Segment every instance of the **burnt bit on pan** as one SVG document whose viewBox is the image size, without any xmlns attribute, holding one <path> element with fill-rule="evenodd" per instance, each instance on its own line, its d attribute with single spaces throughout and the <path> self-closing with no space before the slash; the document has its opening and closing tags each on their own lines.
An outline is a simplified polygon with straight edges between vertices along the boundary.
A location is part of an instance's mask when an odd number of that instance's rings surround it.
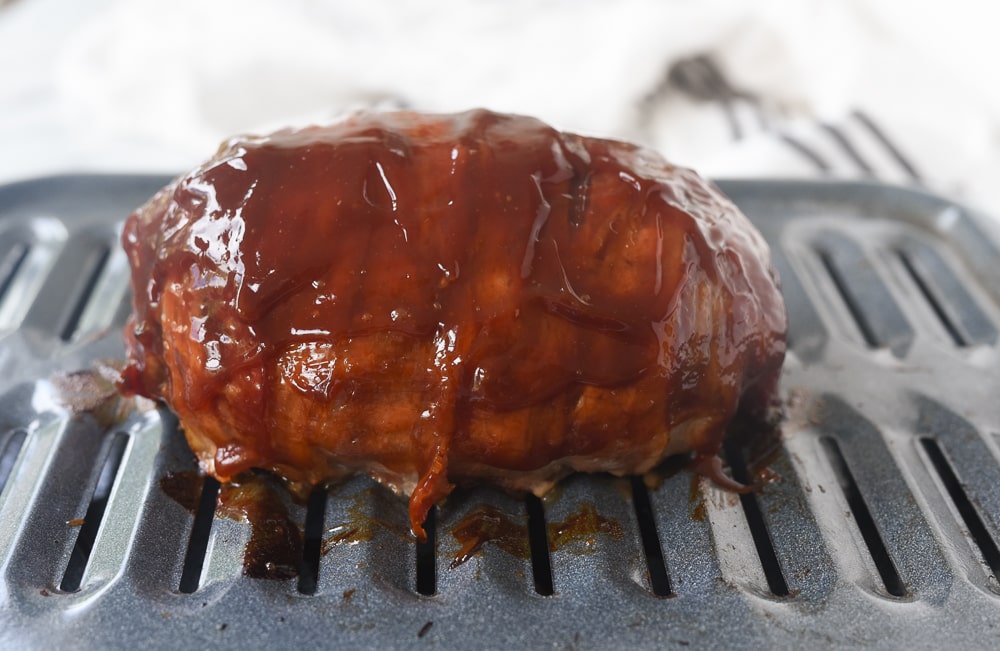
<svg viewBox="0 0 1000 651">
<path fill-rule="evenodd" d="M 265 472 L 248 472 L 221 487 L 215 512 L 215 516 L 250 524 L 251 534 L 244 556 L 244 574 L 253 578 L 281 580 L 293 578 L 298 575 L 299 562 L 302 556 L 303 536 L 300 527 L 290 518 L 288 505 L 291 495 L 277 478 Z M 195 514 L 201 498 L 203 475 L 194 471 L 168 472 L 159 482 L 161 490 L 190 513 Z"/>
<path fill-rule="evenodd" d="M 253 578 L 276 579 L 290 579 L 298 575 L 299 562 L 302 556 L 303 538 L 300 528 L 290 518 L 287 505 L 288 493 L 275 478 L 265 473 L 248 473 L 221 487 L 216 515 L 251 524 L 251 535 L 244 557 L 244 574 Z"/>
<path fill-rule="evenodd" d="M 196 471 L 169 471 L 158 481 L 161 491 L 194 516 L 197 512 L 203 488 L 204 476 Z"/>
</svg>

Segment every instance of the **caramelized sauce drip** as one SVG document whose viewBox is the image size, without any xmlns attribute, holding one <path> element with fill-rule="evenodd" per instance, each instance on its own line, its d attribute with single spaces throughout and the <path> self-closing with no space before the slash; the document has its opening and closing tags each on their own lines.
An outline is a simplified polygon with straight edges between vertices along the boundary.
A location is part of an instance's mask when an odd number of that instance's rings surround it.
<svg viewBox="0 0 1000 651">
<path fill-rule="evenodd" d="M 326 530 L 327 535 L 323 537 L 321 545 L 321 555 L 325 555 L 337 547 L 345 545 L 351 545 L 371 540 L 374 535 L 374 531 L 370 526 L 360 525 L 356 525 L 352 523 L 346 523 L 331 527 Z"/>
<path fill-rule="evenodd" d="M 282 580 L 296 577 L 302 553 L 302 532 L 289 516 L 286 499 L 289 495 L 276 479 L 265 474 L 255 473 L 222 487 L 215 516 L 251 524 L 251 537 L 244 556 L 244 574 L 254 578 Z M 449 531 L 461 546 L 448 567 L 455 569 L 474 556 L 489 542 L 516 558 L 529 559 L 531 554 L 527 526 L 490 504 L 480 504 L 468 513 Z M 589 553 L 599 534 L 621 540 L 624 531 L 617 521 L 600 515 L 592 503 L 584 503 L 562 521 L 546 523 L 549 552 L 564 550 L 577 542 L 583 542 L 585 547 L 576 553 Z M 361 503 L 370 498 L 369 490 L 352 496 L 351 520 L 328 528 L 320 549 L 323 556 L 341 545 L 351 545 L 372 540 L 377 527 L 412 540 L 401 526 L 363 514 Z M 191 513 L 196 513 L 202 487 L 202 474 L 192 471 L 168 472 L 158 483 L 164 493 Z M 356 592 L 352 589 L 344 592 L 344 600 L 349 602 Z"/>
<path fill-rule="evenodd" d="M 411 532 L 390 518 L 375 517 L 365 505 L 378 497 L 373 495 L 373 490 L 383 490 L 379 488 L 370 488 L 349 496 L 348 516 L 345 521 L 337 523 L 328 523 L 321 545 L 321 554 L 326 555 L 336 548 L 371 541 L 379 531 L 383 531 L 409 543 L 414 539 Z"/>
<path fill-rule="evenodd" d="M 584 503 L 576 511 L 561 522 L 548 523 L 547 527 L 549 548 L 552 553 L 574 542 L 583 541 L 588 547 L 594 543 L 597 535 L 604 535 L 614 539 L 621 539 L 623 535 L 622 527 L 617 521 L 606 518 L 597 513 L 596 509 L 592 504 Z"/>
<path fill-rule="evenodd" d="M 169 471 L 159 481 L 160 490 L 192 515 L 196 515 L 200 500 L 203 487 L 203 481 L 201 473 L 194 471 Z"/>
<path fill-rule="evenodd" d="M 251 524 L 251 534 L 244 556 L 244 574 L 253 578 L 274 579 L 289 579 L 297 576 L 302 555 L 303 540 L 300 528 L 289 517 L 287 503 L 288 492 L 272 478 L 261 475 L 255 475 L 246 480 L 224 484 L 221 488 L 216 515 Z"/>
<path fill-rule="evenodd" d="M 251 534 L 244 554 L 243 573 L 253 578 L 281 580 L 293 578 L 298 575 L 303 543 L 301 528 L 289 517 L 287 502 L 291 495 L 275 478 L 254 472 L 240 477 L 238 481 L 225 484 L 221 488 L 214 516 L 250 524 Z M 193 471 L 167 472 L 158 484 L 165 494 L 194 515 L 199 505 L 203 483 L 203 475 Z"/>
<path fill-rule="evenodd" d="M 465 515 L 451 530 L 451 534 L 461 545 L 450 565 L 450 569 L 455 569 L 478 553 L 487 542 L 518 558 L 525 559 L 530 558 L 530 546 L 527 525 L 508 517 L 504 512 L 491 505 L 485 504 L 477 507 Z"/>
<path fill-rule="evenodd" d="M 523 559 L 530 558 L 530 546 L 527 526 L 489 504 L 482 504 L 471 510 L 451 529 L 450 533 L 461 545 L 449 567 L 455 569 L 477 554 L 489 542 L 511 555 Z M 582 503 L 576 511 L 560 522 L 550 522 L 546 524 L 549 552 L 555 552 L 567 548 L 573 543 L 582 541 L 585 546 L 581 553 L 590 553 L 598 535 L 603 535 L 617 539 L 624 537 L 622 527 L 617 521 L 601 516 L 591 503 Z"/>
</svg>

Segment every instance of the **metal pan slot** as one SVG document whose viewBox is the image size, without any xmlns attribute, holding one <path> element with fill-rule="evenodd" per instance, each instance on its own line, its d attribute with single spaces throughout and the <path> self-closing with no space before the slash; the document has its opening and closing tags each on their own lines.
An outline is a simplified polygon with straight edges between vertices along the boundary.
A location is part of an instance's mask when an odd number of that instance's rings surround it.
<svg viewBox="0 0 1000 651">
<path fill-rule="evenodd" d="M 997 239 L 991 236 L 999 232 L 995 229 L 988 233 L 984 231 L 980 224 L 961 208 L 953 205 L 946 205 L 935 218 L 935 229 L 946 237 L 961 253 L 963 262 L 981 287 L 993 298 L 994 302 L 1000 302 L 1000 270 L 995 262 L 1000 256 Z"/>
<path fill-rule="evenodd" d="M 23 461 L 9 480 L 4 492 L 3 518 L 8 524 L 0 534 L 0 553 L 9 553 L 9 564 L 6 569 L 15 584 L 30 590 L 30 586 L 44 586 L 55 590 L 61 583 L 81 528 L 77 520 L 85 517 L 101 472 L 101 466 L 109 451 L 109 438 L 91 422 L 82 419 L 54 422 L 43 428 L 30 432 L 26 439 Z"/>
<path fill-rule="evenodd" d="M 971 546 L 979 551 L 985 572 L 994 578 L 987 583 L 996 591 L 1000 585 L 1000 555 L 997 542 L 1000 538 L 1000 496 L 995 488 L 1000 484 L 1000 467 L 994 454 L 976 427 L 962 416 L 929 397 L 919 396 L 915 399 L 917 415 L 914 430 L 929 467 L 938 478 L 958 518 L 965 526 L 967 539 Z"/>
<path fill-rule="evenodd" d="M 105 501 L 103 512 L 94 521 L 86 514 L 80 535 L 90 537 L 87 527 L 92 523 L 95 529 L 88 557 L 79 580 L 79 593 L 81 601 L 88 599 L 88 594 L 96 593 L 116 582 L 125 567 L 140 560 L 147 550 L 135 544 L 136 529 L 148 515 L 148 500 L 151 483 L 151 476 L 162 438 L 161 422 L 154 412 L 129 423 L 129 427 L 110 434 L 109 451 L 96 484 L 97 488 L 88 509 L 100 510 L 100 501 Z M 114 477 L 106 496 L 104 492 L 109 477 Z M 70 586 L 72 577 L 68 571 L 63 580 Z"/>
<path fill-rule="evenodd" d="M 663 554 L 661 542 L 657 528 L 649 492 L 641 477 L 633 476 L 630 482 L 633 504 L 647 566 L 649 581 L 651 590 L 657 597 L 673 597 L 674 593 L 665 559 Z"/>
<path fill-rule="evenodd" d="M 907 591 L 864 498 L 836 441 L 828 436 L 820 440 L 824 450 L 847 502 L 856 524 L 862 536 L 887 593 L 896 597 L 904 597 Z"/>
<path fill-rule="evenodd" d="M 933 248 L 921 242 L 910 240 L 894 252 L 921 295 L 954 344 L 960 347 L 996 343 L 997 329 L 950 266 Z"/>
<path fill-rule="evenodd" d="M 848 525 L 855 529 L 858 547 L 867 551 L 871 560 L 870 568 L 879 579 L 871 586 L 873 591 L 890 596 L 935 600 L 941 598 L 951 579 L 951 572 L 935 537 L 886 442 L 895 433 L 883 432 L 876 424 L 835 394 L 825 394 L 818 400 L 816 411 L 821 448 L 831 473 L 836 479 L 849 512 Z"/>
<path fill-rule="evenodd" d="M 437 536 L 437 507 L 431 507 L 423 526 L 427 537 L 425 541 L 417 541 L 415 550 L 416 564 L 416 593 L 426 596 L 432 596 L 436 594 L 437 588 L 436 573 L 437 569 L 436 558 Z"/>
<path fill-rule="evenodd" d="M 107 238 L 91 235 L 86 235 L 70 239 L 60 252 L 51 271 L 47 276 L 42 287 L 25 317 L 24 324 L 53 335 L 63 341 L 71 341 L 77 332 L 89 300 L 93 293 L 110 254 L 110 249 Z"/>
<path fill-rule="evenodd" d="M 28 254 L 30 249 L 30 245 L 24 242 L 18 241 L 11 243 L 0 259 L 0 301 L 2 301 Z"/>
<path fill-rule="evenodd" d="M 784 572 L 779 561 L 767 523 L 761 510 L 757 495 L 751 492 L 739 494 L 739 497 L 768 586 L 773 595 L 779 597 L 788 597 L 790 592 Z M 726 458 L 730 465 L 734 480 L 748 486 L 753 483 L 747 469 L 742 450 L 736 445 L 726 444 Z"/>
<path fill-rule="evenodd" d="M 904 357 L 911 346 L 914 334 L 910 324 L 867 256 L 857 244 L 841 234 L 827 231 L 822 234 L 815 243 L 815 251 L 866 346 L 873 349 L 889 348 L 896 357 Z"/>
<path fill-rule="evenodd" d="M 544 558 L 540 552 L 545 551 L 550 563 L 553 600 L 578 604 L 585 609 L 585 604 L 601 605 L 616 595 L 630 595 L 639 599 L 650 595 L 650 583 L 630 493 L 628 480 L 603 476 L 573 475 L 565 479 L 541 501 L 544 506 L 545 530 L 536 534 L 547 542 L 547 549 L 532 549 L 533 556 Z M 536 586 L 536 593 L 541 594 L 547 591 Z"/>
<path fill-rule="evenodd" d="M 998 585 L 997 581 L 1000 576 L 1000 548 L 989 532 L 983 518 L 967 493 L 953 466 L 936 440 L 932 438 L 922 437 L 920 442 L 960 516 L 967 528 L 972 540 L 982 555 L 983 560 L 992 575 L 994 585 Z"/>
<path fill-rule="evenodd" d="M 78 526 L 79 530 L 70 558 L 59 587 L 63 592 L 73 592 L 79 589 L 89 560 L 98 531 L 104 518 L 105 512 L 129 439 L 125 432 L 117 432 L 110 438 L 95 488 L 85 515 L 81 522 L 68 522 L 67 526 Z"/>
<path fill-rule="evenodd" d="M 410 595 L 415 594 L 416 580 L 415 538 L 410 531 L 407 501 L 380 486 L 373 486 L 355 513 L 356 521 L 367 522 L 367 539 L 361 545 L 365 566 L 370 580 Z"/>
<path fill-rule="evenodd" d="M 129 269 L 127 256 L 114 238 L 103 247 L 99 247 L 91 261 L 87 282 L 81 286 L 76 297 L 75 323 L 68 319 L 63 336 L 64 340 L 77 339 L 112 325 L 121 326 L 130 311 L 130 296 L 128 290 Z M 128 310 L 123 310 L 122 305 L 127 306 Z"/>
<path fill-rule="evenodd" d="M 554 593 L 551 561 L 549 554 L 549 546 L 544 507 L 540 499 L 530 494 L 525 500 L 525 506 L 528 522 L 528 536 L 534 587 L 536 593 L 543 596 L 550 596 Z"/>
<path fill-rule="evenodd" d="M 356 592 L 366 587 L 368 562 L 364 547 L 374 534 L 374 528 L 378 525 L 367 517 L 366 502 L 371 491 L 379 490 L 369 478 L 356 477 L 342 483 L 338 483 L 329 488 L 325 504 L 315 589 L 313 594 L 340 597 L 345 604 L 350 604 Z"/>
<path fill-rule="evenodd" d="M 305 509 L 294 503 L 292 497 L 278 479 L 268 473 L 249 473 L 221 486 L 205 551 L 198 591 L 252 590 L 251 583 L 245 579 L 264 580 L 276 590 L 295 593 L 298 574 L 303 556 L 303 544 L 300 523 L 304 521 Z"/>
<path fill-rule="evenodd" d="M 704 478 L 683 471 L 665 478 L 659 487 L 648 489 L 651 508 L 665 565 L 669 572 L 671 590 L 678 595 L 704 599 L 715 592 L 715 588 L 727 572 L 742 585 L 753 590 L 767 590 L 767 582 L 760 570 L 755 552 L 747 552 L 754 546 L 735 494 L 723 492 Z"/>
<path fill-rule="evenodd" d="M 180 582 L 178 588 L 181 593 L 190 594 L 195 592 L 199 589 L 207 549 L 211 533 L 216 507 L 220 485 L 218 481 L 212 477 L 204 477 L 202 487 L 184 559 Z"/>
<path fill-rule="evenodd" d="M 3 443 L 2 451 L 0 451 L 0 495 L 2 495 L 12 471 L 16 460 L 25 442 L 26 434 L 25 430 L 18 430 L 10 432 Z"/>
<path fill-rule="evenodd" d="M 744 484 L 757 483 L 755 492 L 741 496 L 741 502 L 770 591 L 774 596 L 802 602 L 820 600 L 828 597 L 834 589 L 837 578 L 829 545 L 816 543 L 824 540 L 823 531 L 811 506 L 807 493 L 811 488 L 808 475 L 794 461 L 797 457 L 788 447 L 788 440 L 779 449 L 750 445 L 745 448 L 737 446 L 738 438 L 727 445 L 727 459 L 731 461 L 733 477 Z M 761 471 L 760 465 L 767 460 L 766 470 Z"/>
<path fill-rule="evenodd" d="M 81 271 L 79 284 L 73 294 L 72 301 L 66 312 L 59 329 L 59 337 L 64 341 L 71 341 L 77 332 L 81 322 L 81 318 L 98 281 L 109 255 L 110 249 L 103 246 L 94 250 L 88 257 Z"/>
<path fill-rule="evenodd" d="M 4 244 L 6 249 L 0 262 L 0 325 L 0 331 L 15 328 L 21 325 L 38 295 L 41 291 L 56 260 L 57 253 L 65 235 L 65 228 L 55 220 L 39 219 L 33 222 L 32 228 L 20 229 L 4 238 L 11 237 Z"/>
<path fill-rule="evenodd" d="M 325 487 L 320 487 L 313 490 L 308 500 L 303 531 L 302 559 L 299 568 L 297 589 L 300 594 L 309 595 L 315 594 L 317 589 L 322 545 L 327 494 Z M 418 567 L 418 588 L 419 584 L 419 565 Z"/>
</svg>

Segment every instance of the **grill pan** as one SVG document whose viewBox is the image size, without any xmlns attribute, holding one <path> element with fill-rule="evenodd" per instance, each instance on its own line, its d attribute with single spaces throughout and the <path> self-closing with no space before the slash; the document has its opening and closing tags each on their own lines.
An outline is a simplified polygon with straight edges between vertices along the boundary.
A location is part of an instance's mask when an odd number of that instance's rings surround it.
<svg viewBox="0 0 1000 651">
<path fill-rule="evenodd" d="M 781 391 L 788 405 L 781 450 L 770 466 L 776 478 L 756 494 L 736 497 L 682 471 L 655 486 L 606 476 L 573 476 L 544 500 L 520 500 L 486 488 L 458 491 L 434 513 L 433 544 L 419 546 L 406 534 L 406 502 L 359 477 L 301 504 L 287 502 L 289 519 L 305 532 L 298 577 L 260 580 L 244 573 L 251 524 L 213 515 L 217 483 L 190 476 L 196 466 L 171 415 L 162 410 L 136 414 L 109 429 L 87 414 L 72 416 L 60 406 L 52 376 L 123 355 L 119 330 L 129 310 L 127 261 L 116 242 L 122 219 L 169 179 L 143 176 L 69 176 L 34 180 L 0 189 L 0 647 L 252 647 L 505 648 L 528 645 L 566 648 L 763 647 L 988 647 L 1000 632 L 1000 371 L 996 335 L 1000 317 L 1000 253 L 994 225 L 947 201 L 910 190 L 860 183 L 724 182 L 720 185 L 760 227 L 774 250 L 790 314 L 790 348 Z M 455 529 L 485 514 L 499 522 L 506 541 L 487 542 L 464 563 L 455 563 L 461 544 Z M 166 478 L 188 476 L 195 490 L 188 509 L 164 490 Z M 585 535 L 564 535 L 570 521 L 589 521 Z M 743 471 L 740 449 L 727 450 L 736 475 Z"/>
</svg>

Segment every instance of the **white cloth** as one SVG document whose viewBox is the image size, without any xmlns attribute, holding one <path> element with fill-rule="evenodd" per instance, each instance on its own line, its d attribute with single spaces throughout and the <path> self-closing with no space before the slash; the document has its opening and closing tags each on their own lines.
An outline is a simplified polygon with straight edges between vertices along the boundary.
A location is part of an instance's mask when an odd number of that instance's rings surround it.
<svg viewBox="0 0 1000 651">
<path fill-rule="evenodd" d="M 937 3 L 856 0 L 767 2 L 626 0 L 616 3 L 580 0 L 378 2 L 199 0 L 10 0 L 0 11 L 0 182 L 59 172 L 177 172 L 194 166 L 231 133 L 328 120 L 357 106 L 401 106 L 446 112 L 476 106 L 535 115 L 561 128 L 589 134 L 630 139 L 658 149 L 670 159 L 714 177 L 834 176 L 916 184 L 1000 216 L 1000 40 L 993 37 L 997 17 L 991 4 L 965 0 Z M 707 98 L 666 80 L 672 67 L 705 56 L 727 80 L 729 96 Z"/>
</svg>

